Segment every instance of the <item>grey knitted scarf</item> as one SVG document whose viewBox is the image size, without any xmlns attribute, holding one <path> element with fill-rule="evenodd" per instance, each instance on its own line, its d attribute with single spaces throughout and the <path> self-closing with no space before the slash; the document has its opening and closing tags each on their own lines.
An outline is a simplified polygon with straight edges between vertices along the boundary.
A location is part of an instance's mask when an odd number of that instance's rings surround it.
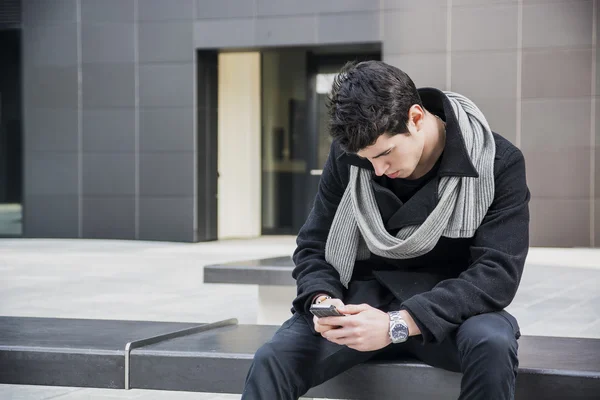
<svg viewBox="0 0 600 400">
<path fill-rule="evenodd" d="M 385 228 L 371 186 L 371 171 L 351 165 L 349 182 L 337 210 L 329 232 L 325 248 L 325 258 L 339 273 L 342 284 L 347 287 L 351 278 L 355 261 L 368 259 L 371 253 L 390 259 L 404 259 L 417 257 L 431 251 L 442 236 L 450 238 L 465 238 L 472 237 L 481 223 L 494 197 L 494 173 L 495 142 L 485 117 L 472 101 L 461 95 L 451 92 L 444 92 L 450 101 L 459 124 L 470 159 L 479 174 L 479 178 L 467 177 L 441 177 L 438 188 L 439 202 L 423 224 L 403 227 L 396 236 L 390 235 Z"/>
</svg>

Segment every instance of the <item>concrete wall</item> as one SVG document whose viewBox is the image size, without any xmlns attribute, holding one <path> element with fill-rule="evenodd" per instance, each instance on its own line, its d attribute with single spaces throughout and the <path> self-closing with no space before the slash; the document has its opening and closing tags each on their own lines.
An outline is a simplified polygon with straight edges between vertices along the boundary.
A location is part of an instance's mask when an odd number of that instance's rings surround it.
<svg viewBox="0 0 600 400">
<path fill-rule="evenodd" d="M 383 42 L 383 59 L 409 72 L 419 86 L 434 86 L 468 95 L 483 109 L 493 128 L 522 148 L 526 157 L 532 197 L 532 245 L 561 246 L 598 246 L 600 234 L 600 189 L 598 101 L 600 78 L 597 66 L 599 0 L 381 0 L 211 0 L 125 0 L 121 1 L 67 0 L 24 0 L 24 94 L 26 150 L 25 181 L 25 227 L 27 236 L 93 237 L 110 235 L 133 238 L 149 238 L 166 228 L 164 239 L 192 238 L 194 209 L 193 128 L 193 56 L 195 48 L 233 49 L 278 46 Z M 169 140 L 162 134 L 168 125 Z"/>
</svg>

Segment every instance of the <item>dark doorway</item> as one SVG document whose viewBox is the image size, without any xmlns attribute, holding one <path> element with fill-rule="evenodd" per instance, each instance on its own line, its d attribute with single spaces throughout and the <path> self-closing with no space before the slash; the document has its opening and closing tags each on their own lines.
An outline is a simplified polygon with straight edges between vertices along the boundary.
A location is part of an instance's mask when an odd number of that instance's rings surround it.
<svg viewBox="0 0 600 400">
<path fill-rule="evenodd" d="M 334 78 L 342 67 L 349 61 L 381 60 L 381 52 L 377 52 L 327 54 L 311 52 L 307 58 L 307 128 L 308 146 L 307 161 L 308 167 L 305 190 L 304 219 L 308 216 L 317 191 L 321 173 L 327 159 L 332 141 L 328 131 L 328 124 L 326 102 Z"/>
<path fill-rule="evenodd" d="M 295 235 L 303 225 L 311 209 L 318 186 L 321 171 L 324 165 L 331 142 L 327 129 L 325 102 L 334 76 L 347 61 L 381 60 L 380 46 L 365 45 L 307 48 L 272 49 L 261 52 L 262 78 L 262 233 Z"/>
<path fill-rule="evenodd" d="M 0 30 L 0 236 L 22 236 L 23 147 L 22 133 L 21 82 L 21 31 L 17 29 Z"/>
<path fill-rule="evenodd" d="M 210 241 L 218 239 L 218 201 L 217 197 L 218 183 L 218 95 L 218 53 L 214 51 L 197 51 L 197 89 L 196 93 L 197 99 L 197 171 L 198 175 L 197 188 L 197 225 L 195 241 Z"/>
</svg>

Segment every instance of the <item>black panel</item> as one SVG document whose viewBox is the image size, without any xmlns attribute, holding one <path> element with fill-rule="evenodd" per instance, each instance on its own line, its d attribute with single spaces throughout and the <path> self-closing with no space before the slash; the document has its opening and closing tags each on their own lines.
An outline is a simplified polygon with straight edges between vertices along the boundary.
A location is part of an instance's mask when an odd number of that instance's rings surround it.
<svg viewBox="0 0 600 400">
<path fill-rule="evenodd" d="M 239 325 L 181 338 L 151 346 L 132 352 L 132 387 L 142 388 L 231 393 L 240 393 L 253 354 L 265 342 L 271 338 L 277 328 L 273 326 Z M 597 355 L 600 354 L 600 340 L 544 337 L 523 337 L 520 341 L 520 369 L 517 384 L 517 399 L 595 399 L 600 390 L 600 367 Z M 396 398 L 398 393 L 402 393 L 402 399 L 457 399 L 460 387 L 461 374 L 433 368 L 412 359 L 396 362 L 371 362 L 357 366 L 308 392 L 308 396 L 332 398 L 362 399 L 366 400 Z"/>
<path fill-rule="evenodd" d="M 206 241 L 217 240 L 218 216 L 217 212 L 218 164 L 218 67 L 218 53 L 214 51 L 198 51 L 197 56 L 197 121 L 198 139 L 197 143 L 198 171 L 198 193 L 197 197 L 198 205 L 198 223 L 195 241 Z"/>
<path fill-rule="evenodd" d="M 134 321 L 40 318 L 13 317 L 0 317 L 0 383 L 109 388 L 124 388 L 124 351 L 126 343 L 136 340 L 187 328 L 198 325 L 190 323 Z"/>
<path fill-rule="evenodd" d="M 198 325 L 185 323 L 37 318 L 0 317 L 0 383 L 38 384 L 85 387 L 124 388 L 124 347 L 127 342 Z M 151 345 L 131 351 L 130 382 L 132 388 L 232 393 L 240 393 L 253 356 L 257 349 L 274 335 L 277 326 L 238 325 L 219 328 Z M 521 338 L 519 351 L 520 365 L 516 393 L 516 399 L 596 399 L 600 389 L 600 339 L 590 339 L 528 336 Z M 459 391 L 461 375 L 431 367 L 414 360 L 376 361 L 359 365 L 308 392 L 308 396 L 355 399 L 378 399 L 397 398 L 400 392 L 403 399 L 456 399 Z"/>
<path fill-rule="evenodd" d="M 292 286 L 296 283 L 292 276 L 292 272 L 294 264 L 290 256 L 280 257 L 227 263 L 204 266 L 204 283 L 224 283 L 247 284 L 270 285 L 287 285 Z"/>
</svg>

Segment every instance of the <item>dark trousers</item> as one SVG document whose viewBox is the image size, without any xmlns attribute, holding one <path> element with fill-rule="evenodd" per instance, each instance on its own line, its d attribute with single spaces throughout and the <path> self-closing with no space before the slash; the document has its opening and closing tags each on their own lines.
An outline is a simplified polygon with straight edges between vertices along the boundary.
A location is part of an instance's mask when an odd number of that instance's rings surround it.
<svg viewBox="0 0 600 400">
<path fill-rule="evenodd" d="M 392 344 L 380 350 L 371 352 L 360 352 L 345 346 L 335 344 L 314 333 L 309 324 L 310 319 L 296 313 L 280 327 L 271 340 L 257 351 L 247 377 L 242 400 L 275 400 L 298 399 L 310 389 L 373 357 L 396 358 L 410 356 L 433 366 L 456 372 L 462 372 L 461 391 L 459 399 L 513 399 L 518 365 L 517 350 L 518 326 L 514 317 L 503 311 L 497 313 L 481 314 L 468 319 L 442 343 L 422 345 L 420 336 L 413 336 L 403 344 Z M 391 304 L 379 309 L 396 309 L 397 305 Z"/>
</svg>

